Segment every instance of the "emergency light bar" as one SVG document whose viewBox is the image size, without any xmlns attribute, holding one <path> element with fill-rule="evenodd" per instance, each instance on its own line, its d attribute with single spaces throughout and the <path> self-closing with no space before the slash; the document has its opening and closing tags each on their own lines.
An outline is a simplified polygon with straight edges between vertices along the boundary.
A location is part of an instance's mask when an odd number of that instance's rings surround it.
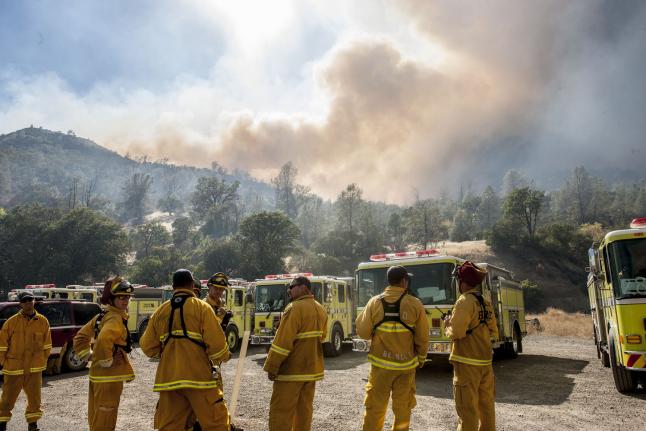
<svg viewBox="0 0 646 431">
<path fill-rule="evenodd" d="M 57 286 L 54 284 L 40 284 L 36 285 L 25 285 L 24 289 L 29 289 L 48 288 L 54 288 Z"/>
<path fill-rule="evenodd" d="M 646 218 L 635 218 L 637 219 L 633 219 L 630 225 L 630 228 L 635 229 L 642 228 L 646 227 Z"/>
<path fill-rule="evenodd" d="M 419 257 L 430 256 L 439 254 L 439 251 L 435 249 L 430 249 L 428 250 L 415 251 L 407 252 L 400 252 L 384 254 L 371 255 L 370 260 L 375 262 L 391 260 L 407 259 Z"/>
<path fill-rule="evenodd" d="M 280 274 L 276 274 L 266 275 L 264 278 L 267 280 L 288 279 L 292 279 L 295 278 L 299 276 L 312 277 L 314 273 L 308 272 L 304 273 Z"/>
</svg>

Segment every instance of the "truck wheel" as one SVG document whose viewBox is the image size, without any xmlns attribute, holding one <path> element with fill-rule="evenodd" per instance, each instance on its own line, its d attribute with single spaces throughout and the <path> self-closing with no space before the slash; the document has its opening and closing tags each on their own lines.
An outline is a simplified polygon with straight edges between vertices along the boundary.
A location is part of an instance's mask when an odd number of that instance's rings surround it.
<svg viewBox="0 0 646 431">
<path fill-rule="evenodd" d="M 594 342 L 596 347 L 597 355 L 598 359 L 601 359 L 601 351 L 598 340 L 596 326 L 593 326 L 593 332 Z"/>
<path fill-rule="evenodd" d="M 610 339 L 609 351 L 610 361 L 616 388 L 620 393 L 632 392 L 637 388 L 637 383 L 632 374 L 631 370 L 627 370 L 623 365 L 617 362 L 615 351 L 615 343 L 613 338 Z"/>
<path fill-rule="evenodd" d="M 239 333 L 235 325 L 230 325 L 226 331 L 226 340 L 230 351 L 233 352 L 237 351 L 240 346 L 240 342 Z"/>
<path fill-rule="evenodd" d="M 80 359 L 76 354 L 70 345 L 65 351 L 63 357 L 63 364 L 67 370 L 72 371 L 79 371 L 85 369 L 87 365 L 88 361 Z"/>
<path fill-rule="evenodd" d="M 514 328 L 512 334 L 512 340 L 506 344 L 506 357 L 513 359 L 517 358 L 519 353 L 522 352 L 522 336 L 518 327 L 518 325 L 514 324 Z"/>
<path fill-rule="evenodd" d="M 144 319 L 140 324 L 138 328 L 138 334 L 137 332 L 138 339 L 140 339 L 145 331 L 148 325 L 149 321 L 149 319 Z"/>
<path fill-rule="evenodd" d="M 343 342 L 343 331 L 338 325 L 334 325 L 331 335 L 331 341 L 323 344 L 323 349 L 325 356 L 332 357 L 339 356 L 342 350 Z"/>
</svg>

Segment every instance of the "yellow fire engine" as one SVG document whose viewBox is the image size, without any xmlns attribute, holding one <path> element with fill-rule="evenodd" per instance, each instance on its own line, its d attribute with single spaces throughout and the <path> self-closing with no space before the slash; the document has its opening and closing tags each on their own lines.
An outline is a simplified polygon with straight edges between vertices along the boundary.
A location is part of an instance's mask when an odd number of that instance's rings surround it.
<svg viewBox="0 0 646 431">
<path fill-rule="evenodd" d="M 406 252 L 372 255 L 369 262 L 360 263 L 356 272 L 356 282 L 358 294 L 358 312 L 362 311 L 371 296 L 379 295 L 388 284 L 386 276 L 387 269 L 394 265 L 403 265 L 413 276 L 409 292 L 423 302 L 429 323 L 430 337 L 428 355 L 449 355 L 451 340 L 445 336 L 443 316 L 450 314 L 459 295 L 457 283 L 452 274 L 455 268 L 463 263 L 464 259 L 448 255 L 442 255 L 436 250 L 424 250 L 413 252 Z M 490 300 L 494 308 L 500 336 L 498 340 L 494 340 L 493 347 L 510 357 L 517 357 L 522 350 L 522 337 L 526 335 L 524 299 L 522 290 L 518 282 L 514 281 L 510 271 L 485 263 L 476 264 L 488 271 L 487 277 L 478 288 L 484 296 Z M 356 338 L 353 342 L 353 350 L 365 352 L 369 351 L 370 345 L 368 340 Z"/>
<path fill-rule="evenodd" d="M 594 243 L 588 252 L 589 262 L 588 288 L 597 354 L 605 367 L 611 367 L 616 388 L 621 393 L 634 391 L 641 379 L 646 385 L 646 217 L 633 220 L 629 229 L 608 232 L 600 243 Z"/>
<path fill-rule="evenodd" d="M 352 278 L 348 277 L 324 276 L 316 276 L 309 273 L 268 275 L 263 279 L 256 280 L 255 297 L 254 325 L 250 344 L 269 346 L 272 342 L 282 314 L 289 301 L 287 287 L 293 278 L 300 275 L 310 278 L 313 293 L 316 299 L 326 310 L 328 316 L 327 339 L 323 345 L 324 355 L 329 356 L 338 356 L 342 351 L 343 342 L 350 342 L 355 331 L 354 324 L 356 316 L 356 305 Z"/>
</svg>

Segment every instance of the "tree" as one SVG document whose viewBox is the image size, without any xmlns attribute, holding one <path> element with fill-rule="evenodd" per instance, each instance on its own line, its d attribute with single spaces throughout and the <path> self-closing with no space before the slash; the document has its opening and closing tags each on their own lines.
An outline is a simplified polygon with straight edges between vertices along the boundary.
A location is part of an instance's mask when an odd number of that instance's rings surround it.
<svg viewBox="0 0 646 431">
<path fill-rule="evenodd" d="M 176 247 L 181 248 L 189 242 L 193 225 L 192 221 L 187 217 L 179 217 L 173 221 L 172 226 L 172 237 L 173 243 Z"/>
<path fill-rule="evenodd" d="M 474 229 L 473 218 L 465 209 L 460 209 L 456 214 L 453 221 L 453 225 L 450 233 L 450 237 L 451 241 L 459 242 L 463 241 L 474 240 Z"/>
<path fill-rule="evenodd" d="M 310 247 L 321 235 L 322 225 L 324 216 L 323 211 L 323 201 L 320 197 L 310 194 L 299 194 L 299 210 L 298 215 L 295 221 L 301 232 L 301 236 L 302 242 L 305 247 Z"/>
<path fill-rule="evenodd" d="M 406 230 L 400 213 L 395 212 L 390 215 L 387 225 L 388 242 L 392 251 L 397 251 L 405 249 L 405 238 Z"/>
<path fill-rule="evenodd" d="M 179 268 L 187 267 L 189 262 L 184 255 L 175 248 L 171 247 L 159 247 L 154 249 L 150 256 L 137 260 L 128 272 L 129 281 L 145 284 L 152 286 L 159 286 L 171 284 L 170 283 L 173 272 Z"/>
<path fill-rule="evenodd" d="M 183 201 L 178 198 L 179 186 L 180 182 L 177 174 L 173 175 L 168 175 L 164 181 L 163 194 L 162 198 L 158 202 L 158 208 L 170 215 L 182 210 L 184 207 Z"/>
<path fill-rule="evenodd" d="M 284 270 L 284 259 L 294 248 L 299 235 L 299 230 L 289 218 L 281 212 L 260 212 L 244 219 L 240 226 L 240 232 L 243 254 L 243 277 L 251 279 Z"/>
<path fill-rule="evenodd" d="M 516 170 L 512 169 L 507 172 L 503 178 L 503 195 L 506 196 L 515 190 L 521 188 L 528 187 L 531 185 L 531 181 L 524 175 Z"/>
<path fill-rule="evenodd" d="M 529 237 L 533 237 L 537 226 L 539 213 L 545 201 L 545 195 L 543 191 L 536 190 L 529 187 L 524 187 L 512 191 L 505 199 L 503 206 L 503 214 L 509 220 L 525 226 Z"/>
<path fill-rule="evenodd" d="M 589 221 L 589 211 L 593 198 L 593 180 L 583 166 L 580 166 L 575 168 L 572 174 L 566 182 L 564 189 L 565 200 L 568 205 L 568 211 L 571 215 L 572 219 L 578 224 L 583 224 Z"/>
<path fill-rule="evenodd" d="M 212 274 L 216 272 L 223 272 L 230 277 L 237 277 L 240 273 L 241 254 L 242 252 L 238 243 L 234 238 L 230 238 L 223 240 L 210 240 L 203 254 L 203 267 L 207 273 Z"/>
<path fill-rule="evenodd" d="M 355 234 L 356 220 L 358 218 L 360 209 L 363 205 L 362 194 L 362 190 L 354 183 L 352 183 L 343 190 L 338 197 L 336 203 L 338 218 L 338 226 L 344 230 Z"/>
<path fill-rule="evenodd" d="M 197 220 L 203 222 L 201 229 L 205 234 L 214 237 L 218 237 L 226 235 L 233 232 L 237 229 L 237 219 L 238 215 L 237 208 L 239 197 L 238 192 L 239 182 L 228 183 L 224 180 L 216 177 L 200 177 L 191 199 L 194 216 Z"/>
<path fill-rule="evenodd" d="M 171 236 L 165 227 L 159 222 L 155 221 L 138 226 L 133 235 L 133 243 L 138 259 L 148 257 L 154 248 L 166 245 L 171 241 Z"/>
<path fill-rule="evenodd" d="M 490 230 L 500 217 L 500 200 L 492 186 L 487 186 L 482 195 L 481 200 L 476 212 L 476 217 L 479 227 L 483 231 Z"/>
<path fill-rule="evenodd" d="M 435 202 L 431 200 L 417 200 L 413 206 L 404 211 L 404 222 L 407 228 L 408 235 L 408 239 L 412 242 L 419 244 L 425 249 L 432 243 L 440 240 L 446 237 L 446 231 L 441 222 L 441 215 L 439 205 Z"/>
<path fill-rule="evenodd" d="M 297 208 L 295 192 L 295 179 L 298 172 L 297 168 L 293 166 L 291 161 L 282 166 L 278 175 L 270 181 L 275 189 L 276 205 L 276 209 L 284 212 L 291 220 L 295 219 L 297 215 Z"/>
<path fill-rule="evenodd" d="M 149 174 L 135 173 L 126 181 L 122 188 L 124 199 L 120 205 L 123 217 L 127 220 L 134 219 L 135 223 L 139 224 L 143 222 L 147 209 L 150 191 L 152 185 L 153 179 Z"/>
</svg>

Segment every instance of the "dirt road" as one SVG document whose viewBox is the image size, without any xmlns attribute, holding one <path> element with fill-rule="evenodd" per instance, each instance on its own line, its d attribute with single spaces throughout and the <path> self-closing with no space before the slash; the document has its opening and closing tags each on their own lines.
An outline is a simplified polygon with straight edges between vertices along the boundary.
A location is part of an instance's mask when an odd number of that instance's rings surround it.
<svg viewBox="0 0 646 431">
<path fill-rule="evenodd" d="M 498 430 L 646 430 L 646 390 L 631 396 L 618 394 L 614 388 L 610 370 L 601 368 L 591 341 L 544 336 L 531 336 L 524 340 L 525 353 L 515 360 L 495 361 Z M 326 378 L 317 386 L 313 430 L 359 430 L 361 426 L 363 393 L 369 367 L 363 354 L 346 352 L 341 357 L 326 360 Z M 427 365 L 417 376 L 417 404 L 412 419 L 412 430 L 454 430 L 456 418 L 452 402 L 452 369 L 445 359 Z M 43 431 L 86 430 L 87 372 L 46 377 L 42 393 L 45 415 L 40 422 Z M 136 348 L 133 358 L 137 379 L 125 386 L 118 425 L 119 430 L 151 430 L 153 413 L 158 396 L 151 391 L 156 366 Z M 265 430 L 272 385 L 262 371 L 264 349 L 253 348 L 246 363 L 237 421 L 246 430 Z M 25 398 L 21 395 L 8 430 L 26 430 L 23 417 Z M 226 395 L 230 394 L 237 359 L 232 359 L 224 368 Z M 389 411 L 387 425 L 393 419 Z"/>
</svg>

